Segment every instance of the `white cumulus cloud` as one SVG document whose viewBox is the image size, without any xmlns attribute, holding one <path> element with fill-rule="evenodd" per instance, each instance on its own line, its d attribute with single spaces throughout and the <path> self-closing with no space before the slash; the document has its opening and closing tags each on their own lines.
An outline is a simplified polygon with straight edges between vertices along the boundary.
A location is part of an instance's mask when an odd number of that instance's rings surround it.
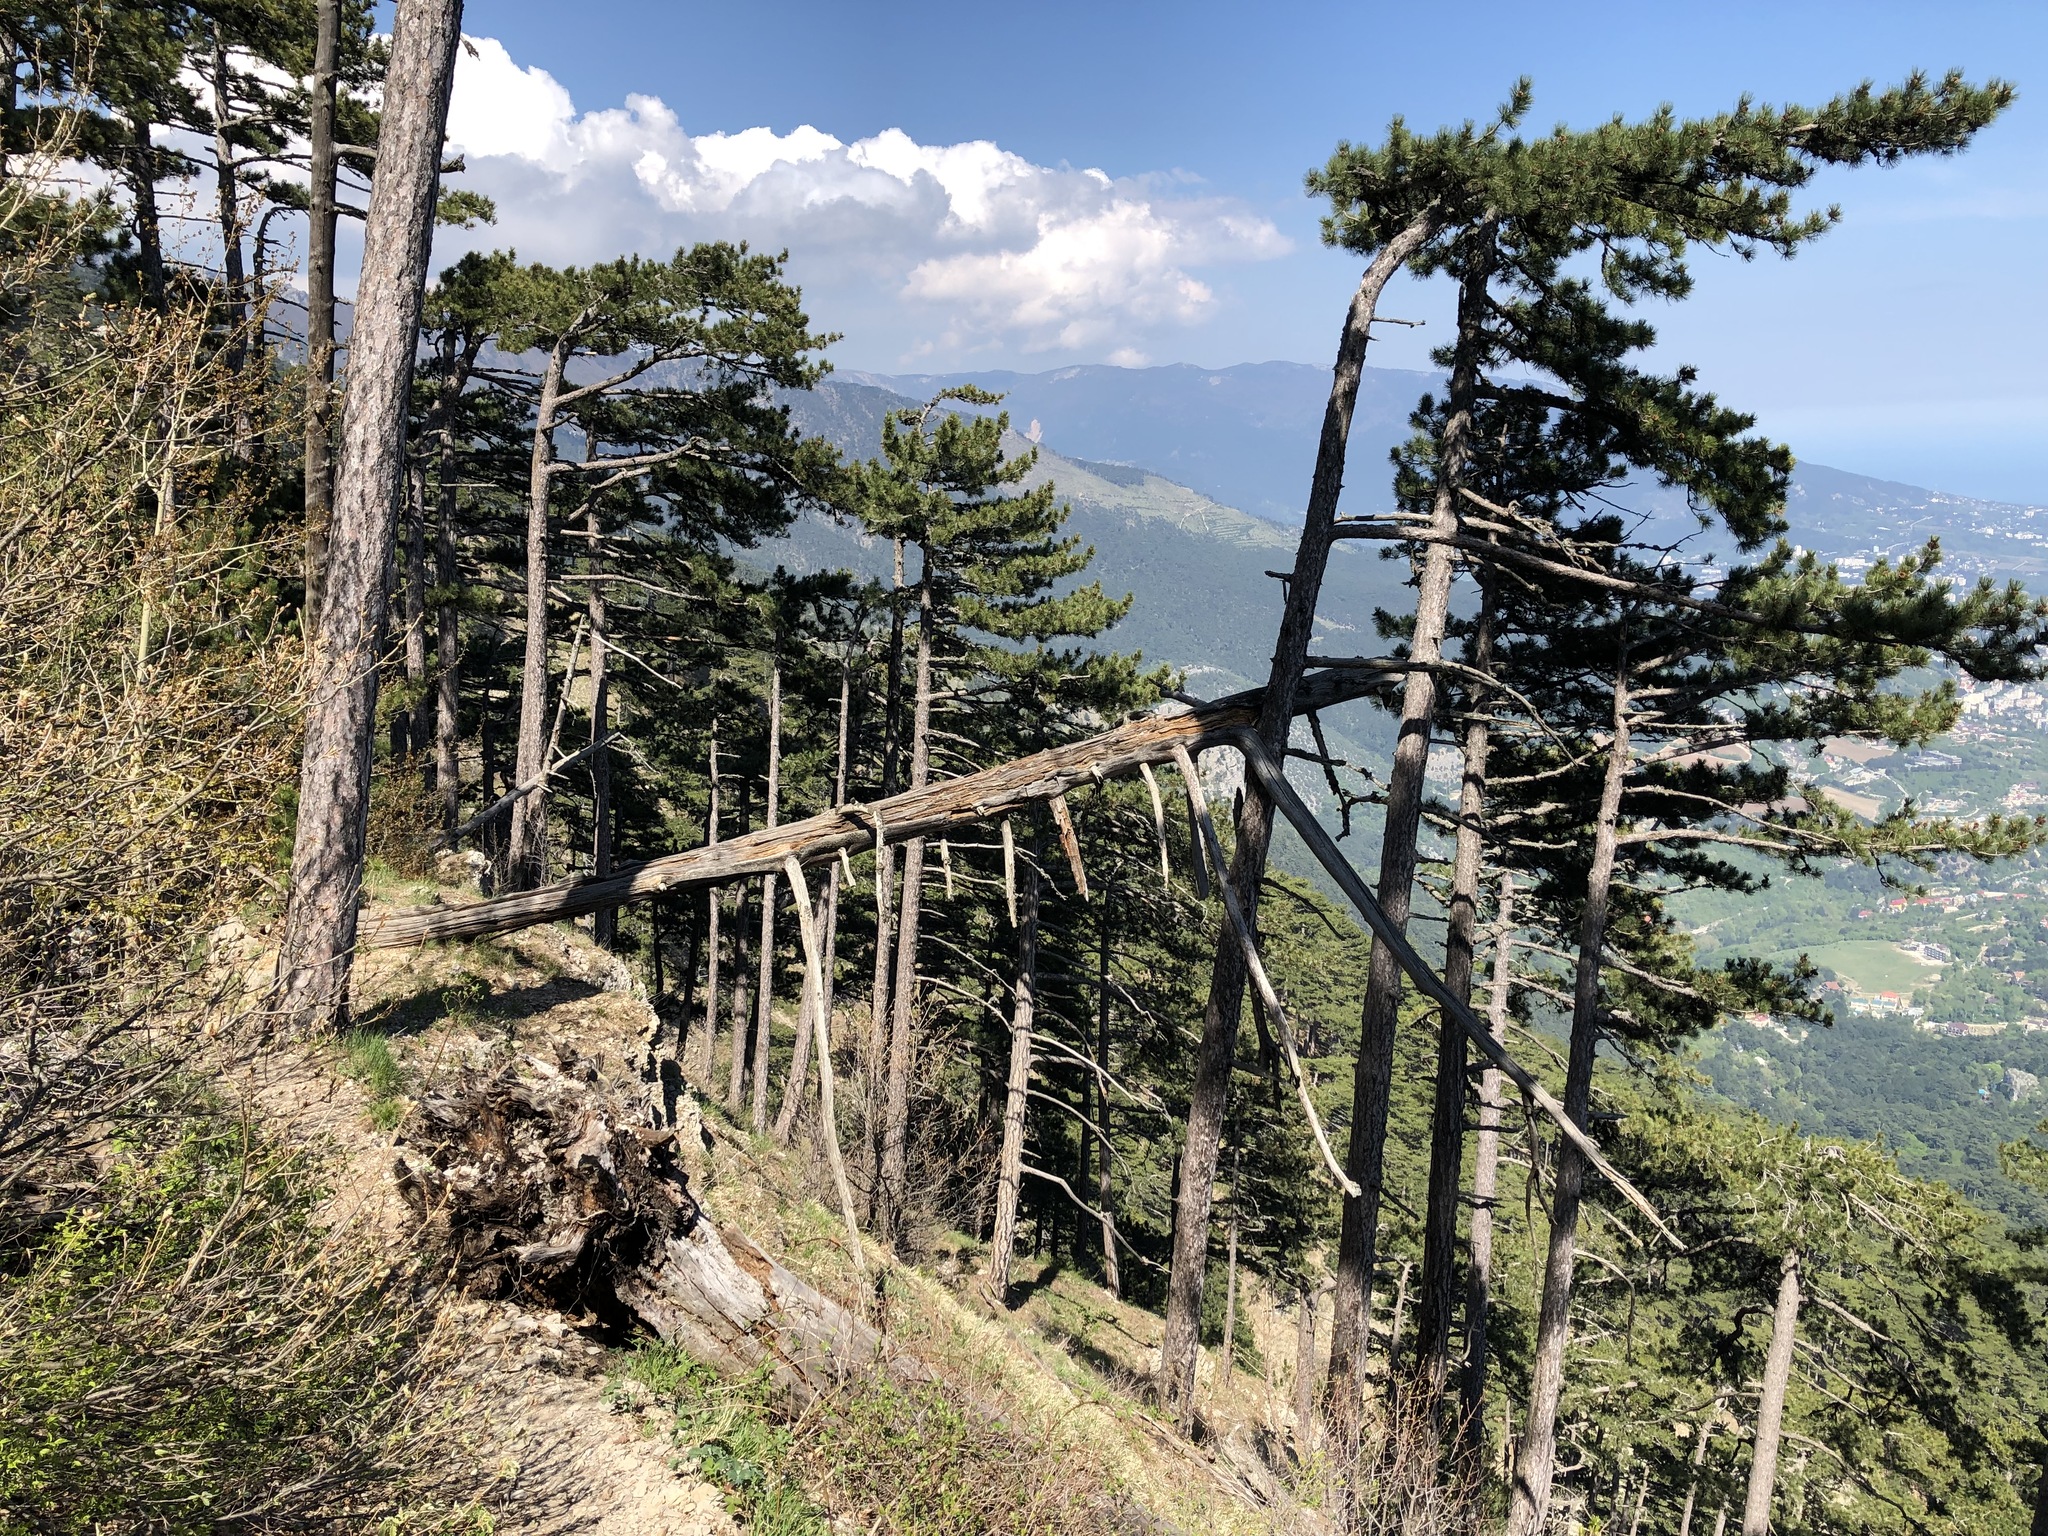
<svg viewBox="0 0 2048 1536">
<path fill-rule="evenodd" d="M 1235 201 L 1189 194 L 1183 182 L 1039 165 L 986 140 L 926 146 L 895 126 L 849 143 L 807 124 L 781 134 L 767 127 L 691 134 L 659 97 L 629 94 L 623 106 L 579 113 L 566 89 L 541 67 L 521 67 L 496 39 L 471 38 L 458 63 L 448 136 L 469 167 L 461 183 L 496 198 L 501 222 L 494 228 L 443 235 L 442 258 L 473 245 L 512 245 L 524 258 L 566 263 L 601 260 L 630 251 L 659 256 L 696 239 L 746 239 L 758 249 L 787 249 L 816 323 L 846 332 L 857 356 L 870 359 L 1056 352 L 1136 358 L 1164 332 L 1201 325 L 1223 302 L 1199 270 L 1282 256 L 1289 244 L 1269 220 Z"/>
</svg>

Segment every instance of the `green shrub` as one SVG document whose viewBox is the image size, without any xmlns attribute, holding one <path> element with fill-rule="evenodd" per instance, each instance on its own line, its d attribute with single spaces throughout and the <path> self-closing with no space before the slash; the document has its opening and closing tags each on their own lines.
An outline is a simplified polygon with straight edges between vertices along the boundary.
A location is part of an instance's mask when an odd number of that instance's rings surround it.
<svg viewBox="0 0 2048 1536">
<path fill-rule="evenodd" d="M 204 1115 L 167 1149 L 125 1148 L 80 1201 L 30 1244 L 0 1258 L 0 1533 L 152 1531 L 169 1535 L 308 1523 L 348 1510 L 373 1512 L 388 1475 L 385 1454 L 410 1407 L 422 1321 L 389 1265 L 314 1221 L 323 1171 L 303 1153 L 270 1142 L 220 1115 Z"/>
</svg>

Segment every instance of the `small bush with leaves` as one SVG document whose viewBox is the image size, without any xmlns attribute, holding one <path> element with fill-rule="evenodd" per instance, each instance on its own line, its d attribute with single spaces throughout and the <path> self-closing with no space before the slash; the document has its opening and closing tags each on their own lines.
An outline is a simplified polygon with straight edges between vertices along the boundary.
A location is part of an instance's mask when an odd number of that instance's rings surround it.
<svg viewBox="0 0 2048 1536">
<path fill-rule="evenodd" d="M 170 1148 L 121 1150 L 91 1192 L 31 1246 L 9 1253 L 0 1287 L 0 1490 L 1 1530 L 58 1533 L 145 1530 L 173 1533 L 299 1525 L 373 1503 L 394 1435 L 406 1425 L 425 1327 L 405 1277 L 376 1252 L 315 1220 L 324 1171 L 301 1152 L 273 1143 L 225 1116 L 196 1119 Z"/>
</svg>

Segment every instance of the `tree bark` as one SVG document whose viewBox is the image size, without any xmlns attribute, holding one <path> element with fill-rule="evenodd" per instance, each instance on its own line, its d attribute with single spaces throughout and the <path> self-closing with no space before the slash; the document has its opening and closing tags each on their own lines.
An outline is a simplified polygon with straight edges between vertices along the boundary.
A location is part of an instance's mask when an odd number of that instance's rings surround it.
<svg viewBox="0 0 2048 1536">
<path fill-rule="evenodd" d="M 1020 919 L 1016 932 L 1016 972 L 1010 1028 L 1011 1046 L 1006 1083 L 1003 1129 L 998 1163 L 994 1233 L 991 1242 L 988 1291 L 997 1304 L 1007 1306 L 1018 1220 L 1035 1020 L 1040 883 L 1036 862 L 1027 859 L 1020 894 Z"/>
<path fill-rule="evenodd" d="M 1741 1536 L 1768 1536 L 1785 1403 L 1793 1357 L 1800 1300 L 1800 1257 L 1796 1248 L 1783 1254 L 1771 1336 L 1764 1373 Z"/>
<path fill-rule="evenodd" d="M 550 580 L 550 502 L 555 460 L 554 435 L 570 339 L 565 335 L 551 348 L 541 382 L 530 453 L 526 539 L 525 645 L 523 658 L 515 783 L 527 784 L 546 771 L 548 700 L 548 637 L 547 614 Z M 547 793 L 543 786 L 514 804 L 507 874 L 507 888 L 516 891 L 531 890 L 545 882 L 547 874 Z"/>
<path fill-rule="evenodd" d="M 751 1101 L 751 1127 L 757 1136 L 768 1131 L 767 1105 L 770 1057 L 778 889 L 778 876 L 772 872 L 763 878 L 759 963 L 755 1004 L 756 1010 Z M 781 692 L 782 673 L 779 655 L 771 656 L 765 826 L 770 831 L 778 825 L 782 703 Z"/>
<path fill-rule="evenodd" d="M 1465 1444 L 1468 1465 L 1476 1470 L 1484 1460 L 1484 1402 L 1489 1364 L 1490 1280 L 1502 1110 L 1500 1069 L 1489 1062 L 1481 1076 L 1473 1175 L 1466 1302 L 1466 1357 L 1462 1385 L 1460 1434 Z M 1515 887 L 1512 873 L 1504 872 L 1500 878 L 1489 1014 L 1494 1039 L 1504 1041 L 1510 1000 Z"/>
<path fill-rule="evenodd" d="M 720 947 L 720 919 L 724 892 L 714 887 L 707 891 L 706 956 L 706 990 L 700 1052 L 702 1057 L 693 1074 L 698 1082 L 708 1090 L 713 1080 L 716 1036 L 718 1032 Z M 709 757 L 709 794 L 707 816 L 707 847 L 715 847 L 719 840 L 720 800 L 720 780 L 718 762 L 717 723 L 714 719 L 710 736 Z"/>
<path fill-rule="evenodd" d="M 345 404 L 330 565 L 330 587 L 312 649 L 290 901 L 279 955 L 274 1004 L 281 1017 L 297 1029 L 334 1028 L 345 1023 L 361 889 L 375 724 L 378 654 L 385 621 L 384 576 L 402 481 L 406 413 L 419 327 L 441 147 L 462 8 L 460 0 L 400 0 L 386 82 L 381 165 L 368 214 L 357 330 Z"/>
<path fill-rule="evenodd" d="M 1525 1431 L 1515 1466 L 1507 1536 L 1538 1536 L 1546 1518 L 1555 1466 L 1557 1409 L 1562 1389 L 1575 1261 L 1575 1239 L 1587 1162 L 1577 1147 L 1567 1140 L 1559 1148 L 1553 1192 L 1550 1236 L 1537 1329 Z M 1567 1116 L 1583 1129 L 1589 1117 L 1592 1075 L 1600 1032 L 1600 975 L 1617 841 L 1617 822 L 1631 747 L 1627 660 L 1619 659 L 1614 687 L 1612 732 L 1582 915 L 1564 1104 Z"/>
<path fill-rule="evenodd" d="M 1218 931 L 1182 1153 L 1159 1383 L 1162 1399 L 1184 1427 L 1191 1426 L 1213 1186 L 1246 983 L 1245 962 L 1234 928 L 1226 918 Z M 1257 726 L 1258 738 L 1275 754 L 1284 754 L 1309 646 L 1343 481 L 1347 445 L 1376 304 L 1386 284 L 1436 230 L 1433 214 L 1402 230 L 1369 264 L 1347 313 L 1340 340 L 1303 527 Z M 1271 808 L 1264 794 L 1248 782 L 1230 878 L 1249 904 L 1255 904 L 1262 884 L 1271 833 Z"/>
<path fill-rule="evenodd" d="M 316 616 L 324 574 L 333 495 L 331 432 L 334 384 L 336 197 L 335 105 L 338 69 L 340 0 L 315 0 L 316 48 L 309 106 L 310 144 L 306 414 L 303 472 L 306 532 L 305 565 L 305 612 Z"/>
<path fill-rule="evenodd" d="M 1463 1170 L 1467 1048 L 1462 1025 L 1447 1011 L 1440 1015 L 1418 1323 L 1417 1377 L 1431 1409 L 1441 1401 L 1448 1386 L 1452 1321 L 1456 1305 L 1457 1237 Z M 1485 790 L 1490 739 L 1485 713 L 1491 696 L 1482 686 L 1471 691 L 1462 749 L 1463 760 L 1444 966 L 1444 983 L 1462 1000 L 1469 999 L 1473 983 L 1478 899 L 1484 849 Z M 1477 673 L 1487 673 L 1492 661 L 1492 617 L 1484 580 L 1469 663 Z"/>
<path fill-rule="evenodd" d="M 909 1093 L 913 1056 L 924 839 L 910 839 L 905 848 L 888 1048 L 882 1145 L 880 1227 L 882 1238 L 893 1247 L 900 1238 L 907 1188 Z M 921 550 L 921 568 L 917 591 L 919 618 L 915 668 L 915 690 L 910 750 L 910 790 L 923 790 L 929 781 L 929 739 L 932 692 L 933 627 L 936 620 L 930 550 Z"/>
<path fill-rule="evenodd" d="M 587 610 L 591 634 L 591 688 L 593 859 L 593 878 L 606 879 L 612 874 L 614 818 L 609 747 L 603 745 L 610 731 L 608 669 L 607 616 L 603 582 L 591 581 L 587 598 Z M 617 908 L 601 908 L 593 914 L 593 939 L 600 947 L 610 950 L 617 941 Z M 596 566 L 601 529 L 595 497 L 586 512 L 591 567 Z"/>
</svg>

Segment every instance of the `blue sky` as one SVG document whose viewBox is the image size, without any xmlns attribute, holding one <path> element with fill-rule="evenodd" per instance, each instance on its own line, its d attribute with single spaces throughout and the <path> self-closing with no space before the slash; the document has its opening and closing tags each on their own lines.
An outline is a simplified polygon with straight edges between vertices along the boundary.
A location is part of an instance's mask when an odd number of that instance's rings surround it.
<svg viewBox="0 0 2048 1536">
<path fill-rule="evenodd" d="M 1357 262 L 1322 248 L 1300 177 L 1342 138 L 1374 139 L 1396 112 L 1423 128 L 1486 113 L 1521 72 L 1537 86 L 1532 127 L 1652 110 L 1715 111 L 1746 91 L 1766 100 L 1818 100 L 1868 77 L 1890 82 L 1915 65 L 2014 80 L 2022 99 L 1965 157 L 1823 177 L 1811 198 L 1843 205 L 1845 224 L 1791 263 L 1701 258 L 1698 295 L 1657 315 L 1669 358 L 1699 364 L 1704 381 L 1816 461 L 1979 496 L 2048 502 L 2048 9 L 2037 4 L 1377 5 L 1040 4 L 1023 8 L 847 3 L 541 3 L 471 0 L 464 25 L 480 49 L 464 62 L 451 134 L 469 148 L 473 182 L 500 199 L 501 227 L 443 243 L 507 243 L 544 260 L 586 260 L 721 235 L 789 249 L 818 323 L 846 334 L 831 354 L 840 367 L 884 371 L 1286 359 L 1326 366 Z M 1376 343 L 1375 363 L 1423 367 L 1446 310 L 1445 295 L 1411 284 L 1387 309 L 1437 323 Z"/>
</svg>

